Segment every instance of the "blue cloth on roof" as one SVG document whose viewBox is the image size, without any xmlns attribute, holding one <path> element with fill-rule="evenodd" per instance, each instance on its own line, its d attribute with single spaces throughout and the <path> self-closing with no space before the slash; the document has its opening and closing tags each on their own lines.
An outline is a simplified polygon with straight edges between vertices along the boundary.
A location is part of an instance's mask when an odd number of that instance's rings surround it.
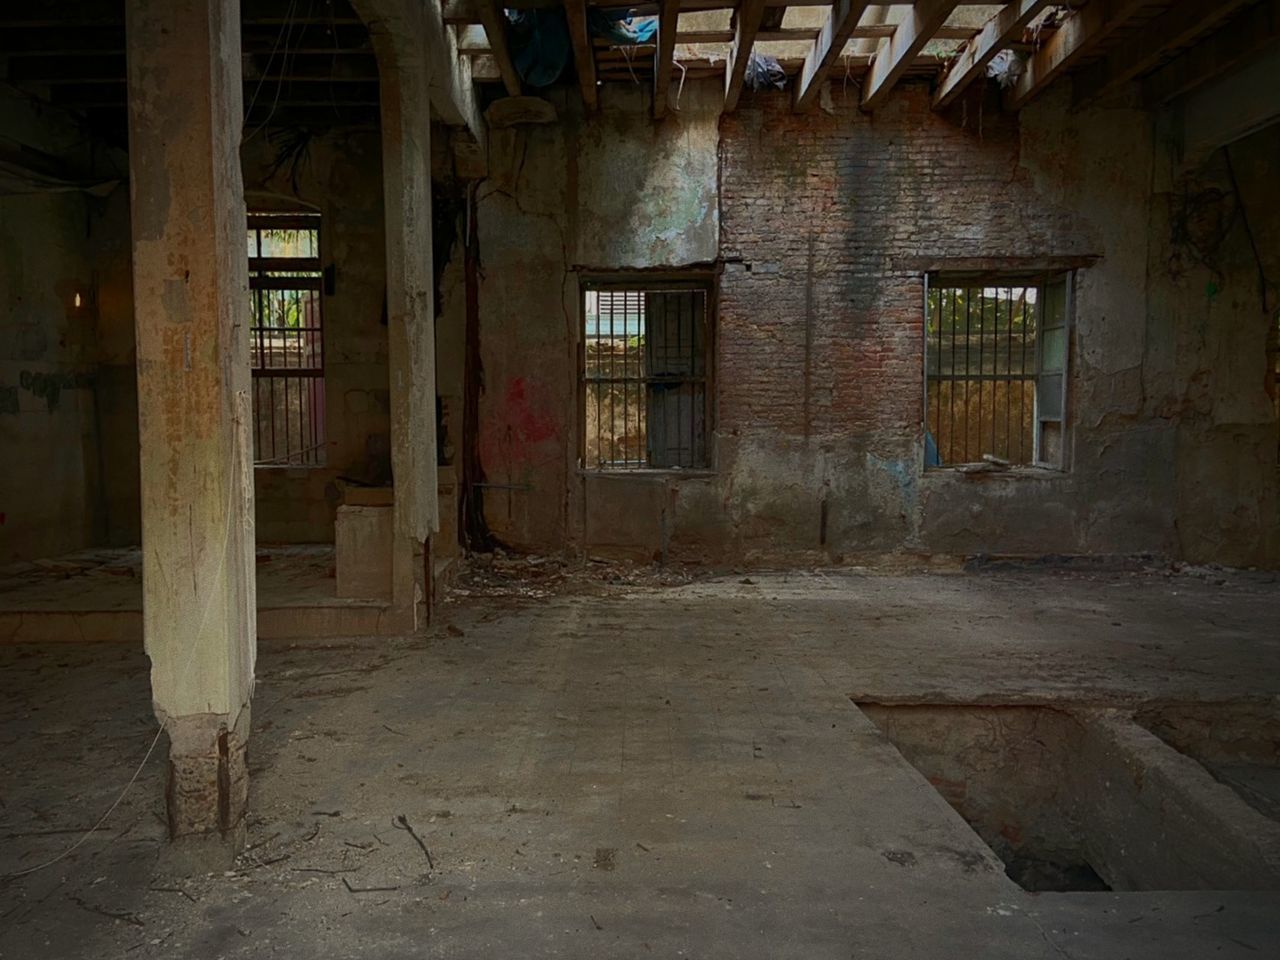
<svg viewBox="0 0 1280 960">
<path fill-rule="evenodd" d="M 591 35 L 608 39 L 618 44 L 627 45 L 645 44 L 653 42 L 657 32 L 658 22 L 657 17 L 634 17 L 628 8 L 590 8 L 588 12 L 588 28 Z"/>
<path fill-rule="evenodd" d="M 506 10 L 508 48 L 514 65 L 523 83 L 534 88 L 543 88 L 551 85 L 561 76 L 571 57 L 571 45 L 563 9 L 552 9 Z"/>
</svg>

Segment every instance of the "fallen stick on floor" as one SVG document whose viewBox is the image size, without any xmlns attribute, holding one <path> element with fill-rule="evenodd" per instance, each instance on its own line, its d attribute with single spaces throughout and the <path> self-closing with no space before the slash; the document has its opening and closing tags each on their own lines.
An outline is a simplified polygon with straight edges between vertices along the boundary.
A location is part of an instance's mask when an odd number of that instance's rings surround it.
<svg viewBox="0 0 1280 960">
<path fill-rule="evenodd" d="M 353 887 L 345 877 L 341 879 L 350 893 L 357 894 L 375 892 L 391 892 L 399 890 L 399 886 Z"/>
<path fill-rule="evenodd" d="M 393 826 L 397 829 L 406 830 L 417 843 L 422 850 L 426 857 L 430 870 L 435 871 L 434 862 L 431 854 L 423 839 L 418 835 L 409 822 L 404 814 L 399 814 L 393 822 Z"/>
<path fill-rule="evenodd" d="M 153 892 L 167 892 L 180 894 L 193 903 L 199 903 L 198 899 L 184 889 L 177 887 L 151 887 L 147 888 Z"/>
</svg>

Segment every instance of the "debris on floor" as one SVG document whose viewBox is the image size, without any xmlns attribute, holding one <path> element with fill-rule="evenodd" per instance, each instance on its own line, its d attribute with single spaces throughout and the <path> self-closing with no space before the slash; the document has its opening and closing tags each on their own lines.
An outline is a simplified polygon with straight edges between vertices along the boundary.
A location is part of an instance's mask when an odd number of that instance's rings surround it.
<svg viewBox="0 0 1280 960">
<path fill-rule="evenodd" d="M 565 558 L 536 555 L 523 555 L 497 550 L 491 553 L 473 555 L 463 566 L 454 583 L 447 591 L 446 602 L 455 598 L 482 597 L 533 600 L 562 595 L 597 595 L 614 592 L 618 587 L 648 589 L 683 586 L 709 574 L 699 567 L 647 564 L 618 560 Z"/>
</svg>

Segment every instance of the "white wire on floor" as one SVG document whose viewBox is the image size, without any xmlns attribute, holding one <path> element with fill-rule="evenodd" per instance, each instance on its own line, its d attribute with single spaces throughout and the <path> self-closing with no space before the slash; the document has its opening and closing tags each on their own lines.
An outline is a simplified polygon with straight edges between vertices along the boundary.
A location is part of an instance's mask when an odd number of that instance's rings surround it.
<svg viewBox="0 0 1280 960">
<path fill-rule="evenodd" d="M 0 876 L 0 881 L 9 881 L 33 874 L 57 864 L 83 845 L 104 825 L 132 788 L 145 768 L 166 730 L 169 717 L 161 721 L 157 731 L 142 759 L 127 782 L 107 809 L 91 827 L 73 843 L 54 857 L 30 867 Z M 192 634 L 178 680 L 179 685 L 185 681 L 194 662 L 199 640 L 207 623 L 208 616 L 213 604 L 213 595 L 210 594 L 204 606 L 197 630 Z M 229 482 L 224 510 L 225 519 L 221 550 L 221 567 L 224 578 L 227 574 L 228 549 L 231 523 L 231 508 L 235 484 Z M 239 467 L 242 454 L 238 443 L 232 467 Z"/>
</svg>

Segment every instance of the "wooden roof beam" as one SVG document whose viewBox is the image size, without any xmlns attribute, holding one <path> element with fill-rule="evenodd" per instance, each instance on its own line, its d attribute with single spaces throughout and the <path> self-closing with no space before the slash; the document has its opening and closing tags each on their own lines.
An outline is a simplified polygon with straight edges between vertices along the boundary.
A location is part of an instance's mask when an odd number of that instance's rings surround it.
<svg viewBox="0 0 1280 960">
<path fill-rule="evenodd" d="M 877 54 L 863 88 L 862 108 L 873 111 L 885 103 L 895 84 L 911 65 L 915 57 L 942 26 L 957 4 L 957 0 L 919 0 L 896 28 L 892 36 Z"/>
<path fill-rule="evenodd" d="M 933 101 L 934 109 L 941 110 L 946 108 L 960 96 L 970 83 L 982 76 L 987 65 L 997 53 L 1019 39 L 1025 29 L 1053 0 L 1019 0 L 1007 4 L 984 25 L 978 34 L 971 39 L 955 60 L 936 91 Z"/>
<path fill-rule="evenodd" d="M 821 87 L 841 54 L 853 30 L 870 4 L 861 0 L 836 0 L 804 64 L 795 87 L 794 108 L 797 112 L 809 110 L 816 104 Z"/>
<path fill-rule="evenodd" d="M 737 9 L 735 35 L 726 66 L 726 78 L 724 112 L 732 112 L 736 107 L 743 86 L 746 67 L 765 12 L 765 0 L 742 0 L 742 5 Z"/>
<path fill-rule="evenodd" d="M 654 71 L 653 114 L 656 119 L 662 118 L 666 113 L 672 72 L 680 6 L 680 0 L 661 0 L 658 14 L 657 47 L 655 54 Z"/>
<path fill-rule="evenodd" d="M 1066 19 L 1046 44 L 1028 60 L 1025 71 L 1015 86 L 1006 96 L 1006 106 L 1011 109 L 1020 109 L 1046 89 L 1054 80 L 1110 34 L 1143 6 L 1146 0 L 1092 0 L 1088 4 Z"/>
<path fill-rule="evenodd" d="M 1170 53 L 1187 47 L 1248 4 L 1252 0 L 1220 0 L 1212 4 L 1185 2 L 1164 14 L 1137 35 L 1110 50 L 1104 58 L 1073 77 L 1075 103 L 1083 104 L 1107 98 L 1122 90 L 1134 79 L 1156 68 Z"/>
<path fill-rule="evenodd" d="M 564 7 L 573 50 L 575 64 L 583 103 L 589 112 L 595 111 L 599 104 L 594 52 L 587 22 L 587 0 L 564 0 Z"/>
<path fill-rule="evenodd" d="M 480 0 L 476 9 L 489 40 L 490 48 L 508 95 L 513 96 L 521 96 L 521 82 L 510 55 L 505 28 L 506 24 L 506 17 L 501 0 Z"/>
</svg>

